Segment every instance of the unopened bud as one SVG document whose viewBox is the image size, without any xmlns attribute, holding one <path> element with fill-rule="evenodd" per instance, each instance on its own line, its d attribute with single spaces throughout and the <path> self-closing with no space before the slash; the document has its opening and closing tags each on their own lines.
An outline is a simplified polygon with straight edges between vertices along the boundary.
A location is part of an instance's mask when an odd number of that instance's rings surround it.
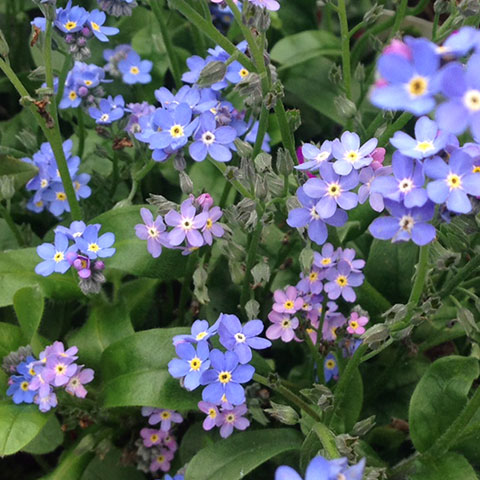
<svg viewBox="0 0 480 480">
<path fill-rule="evenodd" d="M 271 274 L 270 269 L 268 263 L 262 262 L 254 266 L 251 271 L 254 283 L 256 284 L 260 284 L 268 282 L 269 279 Z"/>
<path fill-rule="evenodd" d="M 328 78 L 331 83 L 335 85 L 338 84 L 342 83 L 343 76 L 341 67 L 337 64 L 332 64 L 332 65 L 328 73 Z"/>
<path fill-rule="evenodd" d="M 176 155 L 175 155 L 173 163 L 174 169 L 180 172 L 184 171 L 186 168 L 186 161 L 184 156 L 182 156 L 184 155 L 180 153 Z"/>
<path fill-rule="evenodd" d="M 375 415 L 373 415 L 361 421 L 360 421 L 355 424 L 352 430 L 352 434 L 356 436 L 363 436 L 367 434 L 375 425 L 375 419 L 376 419 Z"/>
<path fill-rule="evenodd" d="M 350 118 L 354 116 L 356 112 L 356 106 L 354 102 L 349 99 L 344 95 L 340 95 L 334 98 L 334 103 L 337 110 L 342 117 L 346 118 Z"/>
<path fill-rule="evenodd" d="M 204 193 L 197 197 L 195 201 L 202 209 L 206 210 L 211 208 L 214 202 L 213 199 L 210 194 L 206 193 Z"/>
<path fill-rule="evenodd" d="M 201 88 L 205 88 L 209 87 L 214 84 L 223 80 L 225 76 L 227 67 L 224 62 L 218 61 L 212 61 L 207 64 L 202 70 L 196 83 L 197 86 Z"/>
<path fill-rule="evenodd" d="M 265 152 L 261 152 L 255 157 L 254 161 L 256 169 L 258 173 L 263 173 L 268 170 L 271 170 L 272 156 L 269 154 Z"/>
<path fill-rule="evenodd" d="M 189 176 L 184 171 L 180 171 L 182 172 L 179 172 L 180 183 L 180 187 L 183 193 L 187 194 L 187 195 L 193 192 L 193 182 Z"/>
<path fill-rule="evenodd" d="M 302 268 L 303 271 L 306 272 L 310 271 L 313 263 L 314 257 L 314 253 L 312 249 L 308 247 L 305 247 L 301 252 L 299 258 L 300 264 Z"/>
<path fill-rule="evenodd" d="M 265 199 L 268 193 L 268 186 L 265 178 L 262 177 L 256 174 L 255 178 L 254 189 L 255 195 L 257 199 L 261 200 Z"/>
<path fill-rule="evenodd" d="M 28 79 L 32 80 L 33 81 L 43 81 L 45 78 L 45 68 L 44 66 L 40 66 L 32 70 L 28 75 Z"/>
<path fill-rule="evenodd" d="M 373 23 L 382 15 L 383 11 L 383 6 L 376 3 L 364 14 L 363 21 L 368 25 L 369 25 Z"/>
<path fill-rule="evenodd" d="M 208 278 L 208 273 L 203 265 L 198 267 L 195 271 L 193 275 L 194 289 L 194 295 L 201 304 L 207 304 L 210 300 L 206 283 Z"/>
<path fill-rule="evenodd" d="M 250 158 L 253 152 L 253 148 L 250 143 L 244 141 L 238 138 L 234 139 L 234 143 L 237 149 L 237 151 L 240 156 L 241 157 L 246 158 Z"/>
<path fill-rule="evenodd" d="M 299 417 L 296 411 L 291 407 L 287 405 L 278 404 L 272 401 L 270 402 L 272 408 L 264 409 L 268 413 L 274 418 L 284 424 L 289 425 L 296 425 L 299 421 Z"/>
<path fill-rule="evenodd" d="M 258 318 L 258 316 L 260 309 L 260 304 L 256 300 L 252 299 L 245 304 L 245 309 L 248 319 L 251 320 Z"/>
<path fill-rule="evenodd" d="M 371 348 L 378 348 L 379 345 L 385 341 L 386 341 L 390 334 L 388 327 L 384 324 L 376 324 L 369 328 L 361 337 L 364 343 L 368 345 Z"/>
<path fill-rule="evenodd" d="M 358 63 L 358 64 L 354 72 L 354 79 L 360 82 L 364 82 L 365 80 L 366 75 L 365 74 L 365 68 L 363 63 Z"/>
<path fill-rule="evenodd" d="M 0 176 L 0 200 L 8 200 L 12 198 L 15 192 L 14 177 L 11 175 L 2 175 L 4 176 Z"/>
<path fill-rule="evenodd" d="M 294 165 L 293 159 L 288 151 L 282 148 L 279 148 L 277 154 L 277 168 L 278 172 L 282 175 L 289 175 L 293 171 Z"/>
<path fill-rule="evenodd" d="M 291 131 L 296 131 L 300 126 L 302 122 L 301 119 L 301 114 L 299 109 L 291 109 L 286 112 L 287 116 L 287 120 L 290 127 Z"/>
</svg>

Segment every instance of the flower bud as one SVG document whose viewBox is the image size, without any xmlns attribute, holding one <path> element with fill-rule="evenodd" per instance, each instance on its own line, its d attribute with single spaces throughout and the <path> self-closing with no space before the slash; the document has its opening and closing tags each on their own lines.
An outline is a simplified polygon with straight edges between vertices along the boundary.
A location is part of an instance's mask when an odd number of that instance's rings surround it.
<svg viewBox="0 0 480 480">
<path fill-rule="evenodd" d="M 168 200 L 162 195 L 158 195 L 150 194 L 149 198 L 147 199 L 147 203 L 156 206 L 160 215 L 164 215 L 171 210 L 177 210 L 178 205 Z"/>
<path fill-rule="evenodd" d="M 0 176 L 0 200 L 8 200 L 12 198 L 15 192 L 14 177 L 11 175 L 2 175 L 4 176 Z"/>
<path fill-rule="evenodd" d="M 305 247 L 301 252 L 299 256 L 300 265 L 301 265 L 303 271 L 308 273 L 311 269 L 313 263 L 314 257 L 314 253 L 312 249 L 308 247 Z"/>
<path fill-rule="evenodd" d="M 364 14 L 363 21 L 368 25 L 369 25 L 373 23 L 382 15 L 383 11 L 383 6 L 376 3 Z"/>
<path fill-rule="evenodd" d="M 283 148 L 279 148 L 277 154 L 277 168 L 278 172 L 282 175 L 289 175 L 293 171 L 294 163 L 292 158 L 289 152 Z"/>
<path fill-rule="evenodd" d="M 250 158 L 253 152 L 253 147 L 249 143 L 242 140 L 238 138 L 234 139 L 234 143 L 237 149 L 239 156 L 245 158 Z"/>
<path fill-rule="evenodd" d="M 369 347 L 374 349 L 379 347 L 381 343 L 387 340 L 390 334 L 388 327 L 384 324 L 376 324 L 369 328 L 361 337 L 364 343 L 368 345 Z"/>
<path fill-rule="evenodd" d="M 247 314 L 248 320 L 250 320 L 258 318 L 258 316 L 260 309 L 260 304 L 256 300 L 252 299 L 245 304 L 245 310 Z"/>
<path fill-rule="evenodd" d="M 186 161 L 184 156 L 181 153 L 177 153 L 174 158 L 173 165 L 175 169 L 176 170 L 180 172 L 184 171 L 186 168 Z"/>
<path fill-rule="evenodd" d="M 202 70 L 196 83 L 197 87 L 204 88 L 209 87 L 214 84 L 223 80 L 225 76 L 226 72 L 226 66 L 224 62 L 218 61 L 212 61 L 207 64 Z"/>
<path fill-rule="evenodd" d="M 207 210 L 211 208 L 214 202 L 213 199 L 210 194 L 206 193 L 204 193 L 197 197 L 195 201 L 202 209 Z"/>
<path fill-rule="evenodd" d="M 271 155 L 265 152 L 261 152 L 255 157 L 254 161 L 256 169 L 258 173 L 263 173 L 268 170 L 271 170 L 272 159 Z"/>
<path fill-rule="evenodd" d="M 352 430 L 352 434 L 356 436 L 363 436 L 367 434 L 375 425 L 375 419 L 376 419 L 375 415 L 373 415 L 361 421 L 360 421 L 355 424 Z"/>
<path fill-rule="evenodd" d="M 182 172 L 179 172 L 180 183 L 180 187 L 183 193 L 188 194 L 192 193 L 193 191 L 193 182 L 189 176 L 184 171 L 180 171 Z"/>
<path fill-rule="evenodd" d="M 278 404 L 272 401 L 270 403 L 272 408 L 265 409 L 265 411 L 271 415 L 274 418 L 284 424 L 289 425 L 296 425 L 299 421 L 299 417 L 296 411 L 291 407 L 287 405 Z"/>
<path fill-rule="evenodd" d="M 334 103 L 337 110 L 340 115 L 345 118 L 350 118 L 354 116 L 356 112 L 356 106 L 354 102 L 349 99 L 344 95 L 339 95 L 334 98 Z"/>
<path fill-rule="evenodd" d="M 255 178 L 254 189 L 255 195 L 257 199 L 261 200 L 265 199 L 268 193 L 268 186 L 265 178 L 262 177 L 256 174 Z"/>
<path fill-rule="evenodd" d="M 335 85 L 339 84 L 341 83 L 343 79 L 343 75 L 341 67 L 337 64 L 333 63 L 328 73 L 328 78 L 331 83 Z"/>
</svg>

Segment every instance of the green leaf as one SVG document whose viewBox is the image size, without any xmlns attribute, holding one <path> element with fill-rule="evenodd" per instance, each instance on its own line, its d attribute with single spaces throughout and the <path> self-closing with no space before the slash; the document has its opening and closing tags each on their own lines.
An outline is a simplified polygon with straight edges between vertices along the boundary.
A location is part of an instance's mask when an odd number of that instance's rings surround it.
<svg viewBox="0 0 480 480">
<path fill-rule="evenodd" d="M 134 330 L 131 324 L 129 314 L 122 301 L 121 303 L 114 305 L 109 305 L 95 306 L 90 313 L 87 322 L 78 330 L 69 336 L 68 341 L 69 346 L 77 346 L 79 350 L 80 361 L 90 367 L 97 369 L 103 351 L 111 344 L 121 339 L 134 334 Z"/>
<path fill-rule="evenodd" d="M 42 277 L 34 272 L 35 266 L 42 261 L 36 252 L 36 248 L 28 248 L 9 251 L 0 253 L 0 307 L 11 305 L 13 304 L 13 296 L 19 290 L 27 286 L 39 286 L 46 298 L 66 299 L 78 298 L 83 296 L 74 277 L 68 274 L 63 275 L 59 274 L 53 274 L 47 277 Z"/>
<path fill-rule="evenodd" d="M 53 472 L 41 478 L 41 480 L 80 480 L 85 470 L 85 469 L 94 457 L 94 453 L 88 452 L 79 454 L 75 450 L 75 448 L 72 448 L 64 452 L 61 457 L 58 465 Z"/>
<path fill-rule="evenodd" d="M 53 451 L 63 443 L 64 435 L 60 423 L 55 415 L 51 415 L 45 425 L 35 438 L 22 449 L 25 452 L 32 454 L 41 455 L 49 453 Z"/>
<path fill-rule="evenodd" d="M 49 415 L 39 411 L 37 405 L 15 405 L 9 400 L 0 403 L 0 457 L 7 455 L 11 455 L 19 451 L 35 438 L 47 422 Z"/>
<path fill-rule="evenodd" d="M 136 333 L 109 346 L 104 352 L 101 359 L 102 373 L 104 381 L 103 400 L 105 407 L 148 406 L 184 411 L 197 408 L 197 403 L 200 398 L 198 392 L 188 392 L 179 386 L 179 381 L 171 377 L 167 369 L 168 362 L 176 356 L 172 341 L 173 336 L 188 332 L 186 328 L 171 328 L 169 329 L 153 329 Z"/>
<path fill-rule="evenodd" d="M 32 287 L 25 287 L 16 292 L 13 298 L 14 307 L 17 318 L 23 333 L 24 338 L 27 344 L 30 344 L 35 337 L 40 324 L 44 308 L 44 301 L 43 296 L 38 286 Z"/>
<path fill-rule="evenodd" d="M 411 242 L 406 242 L 392 243 L 375 239 L 372 243 L 364 272 L 369 283 L 388 299 L 392 304 L 399 303 L 406 303 L 410 293 L 415 268 L 418 258 L 418 247 Z"/>
<path fill-rule="evenodd" d="M 177 279 L 183 276 L 187 257 L 181 255 L 179 250 L 163 249 L 161 256 L 155 259 L 148 253 L 146 243 L 135 236 L 135 225 L 141 223 L 140 208 L 147 207 L 154 211 L 153 207 L 142 205 L 113 209 L 93 219 L 89 223 L 101 223 L 103 232 L 113 232 L 116 238 L 114 246 L 117 250 L 113 257 L 106 259 L 107 269 L 115 268 L 122 271 L 139 276 L 158 278 L 164 281 Z"/>
<path fill-rule="evenodd" d="M 271 56 L 272 60 L 280 64 L 284 68 L 289 68 L 300 64 L 317 57 L 330 55 L 338 57 L 341 53 L 339 41 L 335 35 L 323 30 L 310 30 L 285 37 L 278 41 L 271 50 Z"/>
<path fill-rule="evenodd" d="M 144 278 L 138 278 L 127 282 L 123 283 L 119 290 L 119 298 L 124 300 L 127 310 L 130 315 L 134 328 L 139 329 L 144 323 L 154 302 L 156 290 L 160 282 L 156 279 Z"/>
<path fill-rule="evenodd" d="M 237 433 L 229 438 L 220 440 L 213 445 L 199 451 L 188 464 L 184 480 L 239 480 L 257 467 L 275 456 L 288 451 L 300 449 L 303 437 L 299 431 L 292 429 L 265 429 L 267 430 L 248 431 Z"/>
<path fill-rule="evenodd" d="M 465 457 L 457 453 L 450 452 L 440 458 L 433 459 L 429 462 L 422 463 L 416 474 L 411 477 L 411 480 L 436 480 L 440 479 L 445 480 L 479 480 L 473 468 L 466 459 Z"/>
<path fill-rule="evenodd" d="M 447 429 L 463 409 L 467 402 L 467 395 L 473 382 L 478 376 L 480 371 L 478 361 L 471 357 L 450 356 L 439 359 L 432 364 L 420 380 L 412 396 L 409 409 L 409 420 L 411 439 L 417 450 L 422 453 L 429 448 Z"/>
<path fill-rule="evenodd" d="M 9 157 L 0 157 L 0 176 L 6 175 L 13 176 L 15 189 L 18 190 L 23 187 L 26 183 L 38 173 L 38 168 L 32 164 L 27 163 L 13 157 L 7 156 Z"/>
<path fill-rule="evenodd" d="M 11 352 L 17 350 L 20 346 L 25 345 L 23 338 L 22 332 L 18 326 L 7 323 L 0 322 L 0 360 Z"/>
</svg>

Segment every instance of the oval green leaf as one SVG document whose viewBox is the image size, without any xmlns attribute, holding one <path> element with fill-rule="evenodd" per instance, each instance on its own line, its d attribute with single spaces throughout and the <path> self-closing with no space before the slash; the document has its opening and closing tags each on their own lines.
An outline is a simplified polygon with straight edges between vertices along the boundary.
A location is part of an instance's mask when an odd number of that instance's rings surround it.
<svg viewBox="0 0 480 480">
<path fill-rule="evenodd" d="M 38 455 L 42 455 L 54 451 L 57 447 L 63 443 L 64 435 L 60 423 L 55 415 L 51 415 L 45 425 L 35 438 L 22 449 L 25 452 Z"/>
<path fill-rule="evenodd" d="M 199 451 L 188 464 L 184 480 L 239 480 L 257 467 L 275 456 L 288 451 L 301 449 L 303 437 L 299 431 L 292 429 L 266 429 L 268 430 L 248 431 L 237 433 L 227 439 L 223 439 L 210 446 Z"/>
<path fill-rule="evenodd" d="M 479 480 L 473 468 L 466 459 L 466 458 L 457 453 L 450 452 L 442 457 L 433 460 L 429 462 L 422 463 L 416 474 L 411 477 L 411 480 L 460 480 Z"/>
<path fill-rule="evenodd" d="M 37 332 L 43 314 L 44 306 L 44 298 L 38 285 L 33 287 L 25 287 L 16 292 L 13 298 L 14 308 L 19 323 L 23 333 L 26 343 L 31 343 Z"/>
</svg>

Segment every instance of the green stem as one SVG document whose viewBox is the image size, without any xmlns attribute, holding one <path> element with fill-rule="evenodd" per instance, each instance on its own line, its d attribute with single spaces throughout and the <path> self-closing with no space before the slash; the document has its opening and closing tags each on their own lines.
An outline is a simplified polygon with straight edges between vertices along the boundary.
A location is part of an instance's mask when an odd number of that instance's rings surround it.
<svg viewBox="0 0 480 480">
<path fill-rule="evenodd" d="M 385 112 L 381 111 L 377 113 L 377 114 L 373 120 L 370 124 L 366 132 L 365 138 L 368 140 L 368 139 L 372 138 L 377 129 L 383 122 L 383 117 L 384 113 Z"/>
<path fill-rule="evenodd" d="M 368 349 L 368 345 L 362 344 L 357 349 L 348 362 L 343 372 L 341 372 L 337 386 L 334 392 L 335 396 L 334 406 L 329 416 L 328 426 L 331 427 L 334 419 L 340 409 L 343 405 L 348 388 L 357 369 L 361 362 L 362 358 Z"/>
<path fill-rule="evenodd" d="M 351 72 L 350 43 L 349 31 L 345 0 L 338 0 L 338 16 L 340 24 L 341 36 L 342 60 L 344 86 L 346 95 L 349 100 L 352 100 L 351 79 L 352 81 Z"/>
<path fill-rule="evenodd" d="M 253 377 L 253 380 L 267 387 L 272 389 L 281 395 L 306 413 L 317 422 L 320 422 L 321 420 L 320 416 L 304 401 L 293 392 L 283 385 L 270 382 L 267 378 L 259 374 L 255 373 Z"/>
<path fill-rule="evenodd" d="M 81 159 L 82 158 L 84 150 L 85 142 L 85 132 L 84 117 L 83 112 L 81 107 L 80 105 L 77 109 L 78 134 L 79 142 L 78 151 L 78 155 Z"/>
<path fill-rule="evenodd" d="M 65 81 L 67 76 L 70 69 L 72 58 L 70 55 L 64 54 L 65 56 L 64 62 L 60 74 L 58 78 L 58 89 L 57 93 L 56 98 L 57 105 L 62 101 L 63 95 L 65 87 Z"/>
<path fill-rule="evenodd" d="M 322 384 L 324 383 L 323 366 L 324 362 L 323 358 L 317 348 L 313 343 L 308 332 L 305 332 L 304 338 L 307 345 L 317 366 L 318 383 Z M 317 332 L 317 339 L 322 335 L 321 325 Z"/>
<path fill-rule="evenodd" d="M 275 108 L 275 112 L 279 126 L 280 131 L 282 139 L 282 143 L 285 149 L 288 150 L 295 164 L 299 163 L 298 162 L 295 147 L 295 140 L 290 128 L 283 103 L 280 99 L 276 104 Z"/>
<path fill-rule="evenodd" d="M 213 41 L 224 49 L 228 53 L 231 55 L 238 51 L 235 45 L 218 31 L 212 23 L 206 20 L 184 0 L 170 0 L 170 4 L 190 21 L 194 25 Z M 254 71 L 256 70 L 254 65 L 246 55 L 240 52 L 238 56 L 238 60 L 247 70 Z"/>
<path fill-rule="evenodd" d="M 459 285 L 471 275 L 480 265 L 480 255 L 476 255 L 470 259 L 463 267 L 458 270 L 456 274 L 451 277 L 445 284 L 439 293 L 440 297 L 443 298 L 450 293 Z"/>
<path fill-rule="evenodd" d="M 0 213 L 3 217 L 15 237 L 17 242 L 20 247 L 24 247 L 26 245 L 24 240 L 17 226 L 13 220 L 7 208 L 0 204 Z"/>
<path fill-rule="evenodd" d="M 238 192 L 245 197 L 253 200 L 255 199 L 254 195 L 250 192 L 237 180 L 228 178 L 225 174 L 227 168 L 224 163 L 214 161 L 209 157 L 207 157 L 211 164 L 215 166 L 225 177 Z"/>
<path fill-rule="evenodd" d="M 361 364 L 367 361 L 376 356 L 391 345 L 394 341 L 393 338 L 390 338 L 377 349 L 363 356 L 361 360 Z"/>
<path fill-rule="evenodd" d="M 403 112 L 385 131 L 378 140 L 378 145 L 381 147 L 385 145 L 389 140 L 392 135 L 403 128 L 413 116 L 412 114 L 407 112 Z"/>
<path fill-rule="evenodd" d="M 435 12 L 432 30 L 432 41 L 435 41 L 435 37 L 436 38 L 439 21 L 440 15 L 438 12 Z"/>
<path fill-rule="evenodd" d="M 327 426 L 320 422 L 313 425 L 313 430 L 317 435 L 327 455 L 327 459 L 332 459 L 341 457 L 335 442 L 335 437 L 331 431 Z"/>
<path fill-rule="evenodd" d="M 182 84 L 180 67 L 179 66 L 178 58 L 175 52 L 171 39 L 171 34 L 164 19 L 165 13 L 162 9 L 158 1 L 159 0 L 149 0 L 148 2 L 154 14 L 160 28 L 160 32 L 165 48 L 171 72 L 177 89 L 181 88 Z"/>
<path fill-rule="evenodd" d="M 408 4 L 408 0 L 401 0 L 401 2 L 396 11 L 394 23 L 391 30 L 389 37 L 389 39 L 393 38 L 394 36 L 399 30 L 404 19 L 406 15 L 407 11 Z"/>
<path fill-rule="evenodd" d="M 268 122 L 269 118 L 268 110 L 263 106 L 262 106 L 260 115 L 259 124 L 257 135 L 255 142 L 252 157 L 254 160 L 261 151 L 263 142 L 266 132 L 268 128 Z"/>
</svg>

